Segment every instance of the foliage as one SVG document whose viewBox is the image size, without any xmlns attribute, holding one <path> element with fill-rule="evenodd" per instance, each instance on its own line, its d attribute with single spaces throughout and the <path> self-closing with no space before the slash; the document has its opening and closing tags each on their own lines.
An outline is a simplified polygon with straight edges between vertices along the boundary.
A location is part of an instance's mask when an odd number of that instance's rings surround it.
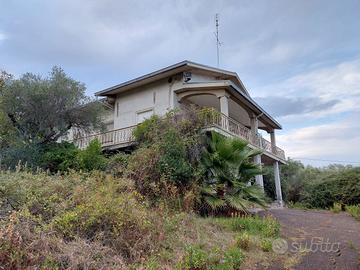
<svg viewBox="0 0 360 270">
<path fill-rule="evenodd" d="M 248 184 L 256 175 L 261 173 L 261 169 L 256 165 L 252 161 L 255 155 L 260 153 L 247 147 L 247 142 L 237 139 L 233 139 L 227 138 L 217 133 L 213 132 L 208 140 L 206 149 L 202 157 L 202 161 L 205 171 L 205 180 L 202 187 L 201 194 L 201 211 L 204 213 L 215 212 L 225 209 L 233 209 L 242 211 L 246 211 L 250 204 L 253 203 L 263 206 L 265 205 L 264 197 L 258 186 Z"/>
<path fill-rule="evenodd" d="M 42 267 L 50 261 L 59 268 L 68 269 L 65 265 L 78 265 L 77 260 L 81 260 L 90 252 L 90 248 L 95 249 L 90 256 L 100 255 L 98 259 L 109 265 L 105 260 L 113 257 L 112 261 L 115 265 L 136 261 L 153 253 L 160 247 L 158 238 L 162 233 L 162 217 L 155 212 L 149 210 L 143 199 L 133 188 L 130 180 L 117 179 L 97 173 L 89 175 L 72 173 L 64 175 L 50 176 L 44 173 L 36 174 L 21 172 L 0 174 L 1 189 L 0 194 L 2 215 L 8 216 L 12 210 L 17 210 L 0 225 L 0 265 L 23 269 L 30 266 Z M 64 255 L 71 246 L 79 249 L 80 258 L 70 257 L 71 254 Z M 14 267 L 12 260 L 13 256 L 17 260 Z M 13 230 L 12 234 L 7 232 Z"/>
<path fill-rule="evenodd" d="M 201 146 L 201 136 L 197 117 L 195 112 L 178 112 L 174 111 L 169 113 L 163 118 L 154 116 L 146 120 L 135 129 L 134 134 L 139 142 L 139 146 L 137 150 L 132 153 L 128 160 L 128 166 L 126 172 L 128 177 L 134 180 L 136 186 L 140 193 L 155 201 L 161 198 L 183 197 L 191 188 L 193 184 L 196 180 Z"/>
<path fill-rule="evenodd" d="M 277 222 L 278 221 L 270 216 L 264 218 L 256 216 L 255 217 L 247 216 L 249 217 L 235 218 L 215 218 L 216 222 L 234 231 L 241 232 L 246 232 L 252 235 L 260 235 L 267 238 L 273 238 L 279 236 L 280 228 L 280 224 Z"/>
<path fill-rule="evenodd" d="M 79 160 L 80 168 L 81 168 L 87 171 L 96 170 L 104 170 L 107 162 L 105 157 L 103 156 L 101 147 L 101 143 L 97 140 L 92 140 L 89 144 L 87 148 L 79 152 Z"/>
<path fill-rule="evenodd" d="M 356 205 L 350 205 L 346 206 L 346 211 L 352 216 L 356 219 L 360 220 L 360 204 Z"/>
<path fill-rule="evenodd" d="M 64 172 L 73 169 L 75 170 L 80 168 L 79 160 L 78 156 L 79 156 L 80 151 L 74 144 L 66 142 L 60 143 L 53 143 L 46 146 L 43 153 L 40 158 L 40 167 L 41 167 L 52 172 L 56 172 L 59 171 Z"/>
<path fill-rule="evenodd" d="M 283 196 L 290 207 L 304 208 L 323 208 L 330 209 L 335 203 L 339 203 L 341 207 L 348 205 L 360 203 L 360 186 L 357 184 L 360 180 L 360 167 L 345 166 L 334 164 L 321 168 L 316 168 L 309 166 L 305 166 L 300 162 L 289 159 L 286 165 L 281 165 L 281 177 Z M 275 195 L 273 173 L 273 167 L 265 168 L 265 190 L 268 195 L 274 198 Z"/>
<path fill-rule="evenodd" d="M 210 254 L 198 246 L 188 246 L 185 255 L 182 259 L 177 266 L 177 269 L 182 270 L 222 270 L 236 270 L 240 269 L 240 267 L 244 260 L 244 256 L 241 251 L 235 247 L 231 247 L 226 250 L 223 255 L 219 254 Z"/>
<path fill-rule="evenodd" d="M 45 78 L 29 73 L 24 74 L 21 78 L 8 80 L 1 91 L 0 104 L 1 111 L 5 114 L 21 139 L 28 143 L 36 143 L 43 144 L 56 141 L 57 139 L 66 134 L 69 129 L 73 127 L 86 129 L 99 126 L 101 105 L 96 102 L 89 103 L 90 99 L 85 96 L 85 85 L 68 77 L 60 67 L 54 67 L 51 72 L 49 77 Z"/>
<path fill-rule="evenodd" d="M 305 189 L 304 194 L 303 202 L 307 204 L 308 207 L 321 208 L 329 208 L 336 202 L 340 203 L 344 205 L 352 205 L 360 203 L 360 187 L 358 184 L 360 180 L 360 168 L 348 168 L 338 171 L 332 171 L 323 175 L 319 180 L 308 184 Z"/>
<path fill-rule="evenodd" d="M 329 209 L 334 213 L 338 213 L 342 211 L 342 205 L 339 203 L 334 203 L 332 207 Z"/>
<path fill-rule="evenodd" d="M 106 172 L 112 174 L 117 177 L 122 177 L 124 174 L 128 165 L 128 163 L 130 155 L 122 152 L 120 152 L 118 153 L 113 155 L 108 158 L 106 169 Z"/>
<path fill-rule="evenodd" d="M 262 239 L 261 242 L 261 247 L 262 251 L 266 252 L 270 252 L 272 249 L 272 241 L 271 241 L 268 239 Z"/>
<path fill-rule="evenodd" d="M 199 270 L 203 270 L 207 269 L 208 261 L 208 254 L 203 250 L 199 247 L 193 246 L 188 246 L 186 250 L 186 254 L 180 263 L 178 267 L 179 269 L 184 270 L 193 270 L 197 269 Z"/>
<path fill-rule="evenodd" d="M 305 180 L 305 167 L 301 162 L 288 159 L 287 164 L 280 166 L 280 172 L 281 186 L 283 195 L 283 199 L 288 202 L 297 202 L 299 201 L 304 188 Z M 266 166 L 264 169 L 264 189 L 267 195 L 268 196 L 273 199 L 276 199 L 276 195 L 274 174 L 274 170 L 273 166 Z"/>
<path fill-rule="evenodd" d="M 250 235 L 246 232 L 242 232 L 236 239 L 236 245 L 240 248 L 244 250 L 249 250 L 251 241 Z"/>
</svg>

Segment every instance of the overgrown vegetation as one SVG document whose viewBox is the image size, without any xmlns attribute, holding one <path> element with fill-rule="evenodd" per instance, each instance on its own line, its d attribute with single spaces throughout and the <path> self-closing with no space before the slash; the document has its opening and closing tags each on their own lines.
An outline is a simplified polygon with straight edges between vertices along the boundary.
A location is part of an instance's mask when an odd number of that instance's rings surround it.
<svg viewBox="0 0 360 270">
<path fill-rule="evenodd" d="M 238 269 L 246 260 L 245 251 L 234 240 L 238 234 L 254 230 L 253 226 L 244 226 L 241 231 L 229 226 L 233 222 L 246 222 L 239 218 L 201 218 L 196 214 L 230 216 L 233 212 L 245 214 L 251 202 L 263 205 L 263 197 L 255 186 L 248 188 L 247 184 L 259 170 L 251 161 L 256 152 L 248 149 L 246 143 L 239 140 L 232 140 L 212 134 L 203 134 L 201 129 L 204 112 L 191 111 L 185 113 L 171 112 L 163 118 L 155 116 L 139 125 L 134 134 L 138 142 L 137 148 L 130 154 L 119 153 L 106 158 L 102 153 L 100 145 L 95 139 L 85 150 L 79 150 L 69 143 L 50 143 L 36 155 L 40 165 L 37 169 L 20 162 L 14 170 L 4 170 L 0 175 L 1 220 L 0 225 L 0 264 L 9 269 L 35 268 L 42 269 L 230 269 Z M 257 224 L 260 231 L 262 226 L 268 227 L 270 222 L 266 219 L 246 217 L 247 222 Z M 266 249 L 260 239 L 271 237 L 260 235 L 257 247 L 261 251 Z M 209 209 L 211 194 L 214 203 Z M 233 235 L 224 241 L 227 234 Z"/>
<path fill-rule="evenodd" d="M 246 259 L 250 251 L 264 252 L 264 259 L 274 260 L 273 255 L 267 255 L 270 241 L 278 236 L 279 224 L 271 218 L 250 217 L 242 218 L 200 218 L 190 212 L 177 211 L 162 203 L 155 205 L 137 191 L 133 181 L 125 178 L 114 177 L 101 172 L 81 173 L 72 172 L 63 174 L 49 175 L 44 172 L 32 173 L 24 169 L 17 172 L 0 172 L 1 221 L 0 226 L 0 264 L 7 269 L 23 269 L 27 268 L 46 269 L 230 269 L 238 269 L 244 262 L 249 263 Z M 250 246 L 247 248 L 239 243 L 237 235 L 249 235 Z"/>
<path fill-rule="evenodd" d="M 360 204 L 357 205 L 352 205 L 346 206 L 346 211 L 351 214 L 350 215 L 354 217 L 355 219 L 360 220 Z"/>
<path fill-rule="evenodd" d="M 85 95 L 85 85 L 71 78 L 59 67 L 54 67 L 48 77 L 42 77 L 31 73 L 27 73 L 16 79 L 12 76 L 4 72 L 0 73 L 0 158 L 2 163 L 9 167 L 14 168 L 19 160 L 31 166 L 36 167 L 41 165 L 42 155 L 72 128 L 79 130 L 90 130 L 97 129 L 102 127 L 101 119 L 102 115 L 103 107 L 100 103 L 92 100 Z"/>
<path fill-rule="evenodd" d="M 284 198 L 290 206 L 301 208 L 315 208 L 332 209 L 336 212 L 344 210 L 346 205 L 355 205 L 360 203 L 360 168 L 358 167 L 335 165 L 331 165 L 327 167 L 320 168 L 316 168 L 309 166 L 305 166 L 298 161 L 288 160 L 288 164 L 281 167 L 281 175 Z M 265 189 L 269 197 L 274 197 L 274 187 L 273 178 L 271 172 L 272 168 L 266 168 L 267 172 L 265 182 L 266 184 Z"/>
</svg>

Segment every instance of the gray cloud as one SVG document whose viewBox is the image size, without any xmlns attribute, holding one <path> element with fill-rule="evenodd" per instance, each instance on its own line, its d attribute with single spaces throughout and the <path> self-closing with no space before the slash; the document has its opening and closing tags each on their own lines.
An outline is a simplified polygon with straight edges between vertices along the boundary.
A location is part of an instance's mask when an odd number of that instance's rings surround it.
<svg viewBox="0 0 360 270">
<path fill-rule="evenodd" d="M 266 97 L 259 97 L 255 99 L 263 108 L 276 117 L 286 116 L 290 115 L 303 114 L 307 113 L 324 111 L 333 107 L 341 101 L 337 100 L 324 101 L 319 98 L 313 97 L 292 97 L 292 98 L 277 96 L 270 96 Z"/>
</svg>

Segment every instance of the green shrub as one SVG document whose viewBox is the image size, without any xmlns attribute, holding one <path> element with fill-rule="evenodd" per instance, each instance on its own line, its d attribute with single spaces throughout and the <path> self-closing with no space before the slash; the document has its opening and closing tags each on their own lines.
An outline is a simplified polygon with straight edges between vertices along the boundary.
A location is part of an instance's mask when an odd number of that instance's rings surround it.
<svg viewBox="0 0 360 270">
<path fill-rule="evenodd" d="M 139 143 L 138 147 L 129 158 L 126 173 L 127 177 L 133 179 L 139 192 L 155 202 L 165 199 L 168 200 L 183 198 L 193 186 L 197 178 L 196 170 L 197 171 L 200 154 L 201 144 L 201 134 L 198 129 L 196 117 L 189 113 L 181 113 L 173 111 L 162 118 L 154 116 L 140 124 L 134 131 L 134 135 Z"/>
<path fill-rule="evenodd" d="M 352 205 L 346 206 L 346 211 L 352 216 L 356 219 L 360 220 L 360 204 L 356 205 Z"/>
<path fill-rule="evenodd" d="M 244 250 L 249 250 L 251 241 L 251 237 L 250 236 L 247 232 L 243 232 L 243 233 L 239 235 L 236 239 L 236 246 Z"/>
<path fill-rule="evenodd" d="M 340 213 L 342 210 L 342 205 L 339 203 L 334 203 L 332 207 L 329 209 L 334 213 Z"/>
<path fill-rule="evenodd" d="M 79 161 L 78 159 L 79 151 L 74 144 L 66 142 L 60 143 L 55 143 L 48 145 L 44 151 L 44 154 L 42 154 L 40 163 L 42 168 L 48 169 L 52 172 L 63 171 L 61 172 L 67 171 L 70 169 L 75 169 L 75 170 L 79 168 Z"/>
<path fill-rule="evenodd" d="M 360 185 L 358 184 L 360 181 L 360 168 L 358 167 L 353 168 L 330 169 L 327 170 L 327 173 L 323 173 L 323 176 L 315 182 L 313 182 L 306 187 L 304 194 L 303 202 L 309 207 L 316 208 L 326 208 L 328 209 L 333 206 L 334 203 L 340 203 L 344 205 L 355 205 L 360 203 Z"/>
<path fill-rule="evenodd" d="M 159 265 L 156 258 L 155 257 L 151 257 L 148 261 L 145 268 L 147 270 L 156 270 L 160 269 Z"/>
<path fill-rule="evenodd" d="M 33 174 L 26 171 L 16 173 L 0 173 L 0 195 L 1 203 L 0 210 L 7 210 L 0 213 L 4 220 L 0 224 L 0 265 L 11 265 L 7 269 L 26 269 L 29 265 L 28 258 L 32 258 L 34 268 L 39 269 L 46 262 L 47 269 L 51 269 L 49 265 L 55 260 L 58 264 L 74 265 L 68 269 L 80 269 L 82 264 L 85 269 L 97 269 L 102 267 L 101 263 L 111 269 L 113 264 L 122 270 L 124 264 L 129 264 L 155 254 L 160 247 L 159 235 L 164 235 L 163 226 L 163 216 L 156 211 L 150 209 L 142 196 L 134 190 L 131 180 L 115 178 L 96 172 L 89 174 L 83 174 L 69 173 L 61 175 Z M 13 210 L 17 210 L 13 225 L 10 217 L 4 217 Z M 11 258 L 16 258 L 18 267 L 12 268 Z M 14 230 L 14 234 L 9 234 L 9 230 Z"/>
<path fill-rule="evenodd" d="M 101 147 L 101 143 L 97 140 L 92 140 L 89 144 L 87 148 L 83 150 L 79 153 L 79 160 L 80 168 L 86 170 L 84 171 L 99 170 L 103 170 L 107 167 L 106 166 L 107 159 L 103 156 Z"/>
<path fill-rule="evenodd" d="M 270 252 L 272 249 L 272 241 L 268 239 L 262 239 L 260 245 L 260 246 L 262 250 L 262 251 L 266 252 Z"/>
<path fill-rule="evenodd" d="M 263 218 L 256 216 L 255 217 L 251 217 L 233 218 L 229 219 L 228 224 L 232 230 L 237 231 L 244 231 L 250 234 L 255 235 L 260 235 L 264 237 L 278 237 L 280 229 L 280 225 L 275 219 L 270 216 Z"/>
<path fill-rule="evenodd" d="M 122 177 L 124 174 L 125 173 L 128 162 L 130 155 L 120 152 L 110 157 L 107 163 L 106 170 L 106 172 L 110 173 L 117 177 Z"/>
<path fill-rule="evenodd" d="M 207 252 L 206 252 L 202 249 L 200 247 L 194 246 L 189 246 L 186 248 L 186 252 L 184 256 L 177 266 L 177 269 L 182 270 L 206 270 L 208 266 L 208 257 Z"/>
</svg>

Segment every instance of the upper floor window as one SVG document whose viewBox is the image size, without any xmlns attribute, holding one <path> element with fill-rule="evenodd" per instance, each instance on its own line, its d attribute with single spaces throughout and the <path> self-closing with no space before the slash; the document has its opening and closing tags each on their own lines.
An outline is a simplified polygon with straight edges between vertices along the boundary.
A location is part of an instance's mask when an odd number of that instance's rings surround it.
<svg viewBox="0 0 360 270">
<path fill-rule="evenodd" d="M 142 112 L 137 112 L 137 124 L 138 124 L 151 117 L 154 113 L 153 109 L 148 109 L 150 110 L 140 111 Z"/>
</svg>

